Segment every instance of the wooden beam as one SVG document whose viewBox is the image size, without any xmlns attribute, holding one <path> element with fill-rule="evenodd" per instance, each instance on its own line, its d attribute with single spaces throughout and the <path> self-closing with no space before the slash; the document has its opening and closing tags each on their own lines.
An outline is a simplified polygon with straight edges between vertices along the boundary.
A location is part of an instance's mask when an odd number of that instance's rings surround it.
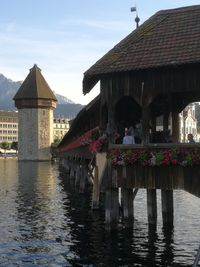
<svg viewBox="0 0 200 267">
<path fill-rule="evenodd" d="M 172 141 L 175 143 L 179 142 L 179 132 L 180 134 L 179 130 L 180 128 L 179 121 L 179 113 L 177 112 L 172 112 Z"/>
<path fill-rule="evenodd" d="M 146 145 L 147 144 L 149 143 L 149 132 L 150 128 L 149 125 L 149 121 L 150 111 L 148 106 L 144 106 L 142 109 L 142 122 L 141 120 L 142 126 L 142 144 Z"/>
<path fill-rule="evenodd" d="M 151 119 L 152 133 L 155 133 L 156 131 L 156 117 L 154 116 L 152 116 Z"/>
<path fill-rule="evenodd" d="M 133 192 L 133 200 L 134 200 L 137 194 L 139 189 L 137 187 Z"/>
<path fill-rule="evenodd" d="M 169 114 L 167 111 L 165 114 L 164 112 L 163 119 L 163 130 L 164 132 L 168 131 L 169 123 Z"/>
</svg>

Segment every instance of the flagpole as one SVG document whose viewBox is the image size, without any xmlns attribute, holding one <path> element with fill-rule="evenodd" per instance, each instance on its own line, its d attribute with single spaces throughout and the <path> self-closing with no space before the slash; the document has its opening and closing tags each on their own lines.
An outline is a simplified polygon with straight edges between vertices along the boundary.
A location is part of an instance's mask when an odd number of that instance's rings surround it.
<svg viewBox="0 0 200 267">
<path fill-rule="evenodd" d="M 137 10 L 135 5 L 134 7 L 131 7 L 130 10 L 132 12 L 136 12 L 135 23 L 136 21 L 136 28 L 140 27 L 139 26 L 140 17 L 139 19 L 138 15 Z"/>
</svg>

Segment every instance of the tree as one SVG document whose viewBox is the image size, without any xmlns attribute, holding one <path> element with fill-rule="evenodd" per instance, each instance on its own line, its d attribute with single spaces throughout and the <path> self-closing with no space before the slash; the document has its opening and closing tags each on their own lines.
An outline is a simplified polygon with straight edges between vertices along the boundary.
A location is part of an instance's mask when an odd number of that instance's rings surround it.
<svg viewBox="0 0 200 267">
<path fill-rule="evenodd" d="M 0 146 L 3 150 L 4 148 L 4 153 L 6 153 L 6 150 L 9 149 L 9 143 L 5 142 L 2 142 Z"/>
<path fill-rule="evenodd" d="M 53 142 L 54 146 L 56 146 L 61 142 L 61 138 L 60 140 L 57 136 L 54 140 L 54 144 Z"/>
<path fill-rule="evenodd" d="M 11 145 L 11 149 L 16 150 L 17 153 L 18 150 L 18 142 L 14 141 L 13 141 Z"/>
</svg>

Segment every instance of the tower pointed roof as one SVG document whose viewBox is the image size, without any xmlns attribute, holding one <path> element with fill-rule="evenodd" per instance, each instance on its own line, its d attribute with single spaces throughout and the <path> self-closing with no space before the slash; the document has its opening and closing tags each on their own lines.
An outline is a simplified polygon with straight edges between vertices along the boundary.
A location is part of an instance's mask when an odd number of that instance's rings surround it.
<svg viewBox="0 0 200 267">
<path fill-rule="evenodd" d="M 50 88 L 46 81 L 42 75 L 41 73 L 41 69 L 35 64 L 30 70 L 29 74 L 28 75 L 15 95 L 13 99 L 16 101 L 17 100 L 42 99 L 46 100 L 50 100 L 57 101 L 57 100 L 53 92 Z"/>
</svg>

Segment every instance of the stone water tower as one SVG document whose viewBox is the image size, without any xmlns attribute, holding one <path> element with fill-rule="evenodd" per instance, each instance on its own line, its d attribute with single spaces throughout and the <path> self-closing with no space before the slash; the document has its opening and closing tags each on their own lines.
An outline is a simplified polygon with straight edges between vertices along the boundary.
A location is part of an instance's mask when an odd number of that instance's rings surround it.
<svg viewBox="0 0 200 267">
<path fill-rule="evenodd" d="M 46 161 L 51 159 L 50 148 L 51 144 L 53 141 L 53 110 L 56 106 L 57 99 L 42 75 L 40 69 L 36 64 L 30 70 L 30 72 L 24 81 L 14 97 L 15 105 L 19 112 L 18 155 L 18 160 L 42 160 Z"/>
</svg>

